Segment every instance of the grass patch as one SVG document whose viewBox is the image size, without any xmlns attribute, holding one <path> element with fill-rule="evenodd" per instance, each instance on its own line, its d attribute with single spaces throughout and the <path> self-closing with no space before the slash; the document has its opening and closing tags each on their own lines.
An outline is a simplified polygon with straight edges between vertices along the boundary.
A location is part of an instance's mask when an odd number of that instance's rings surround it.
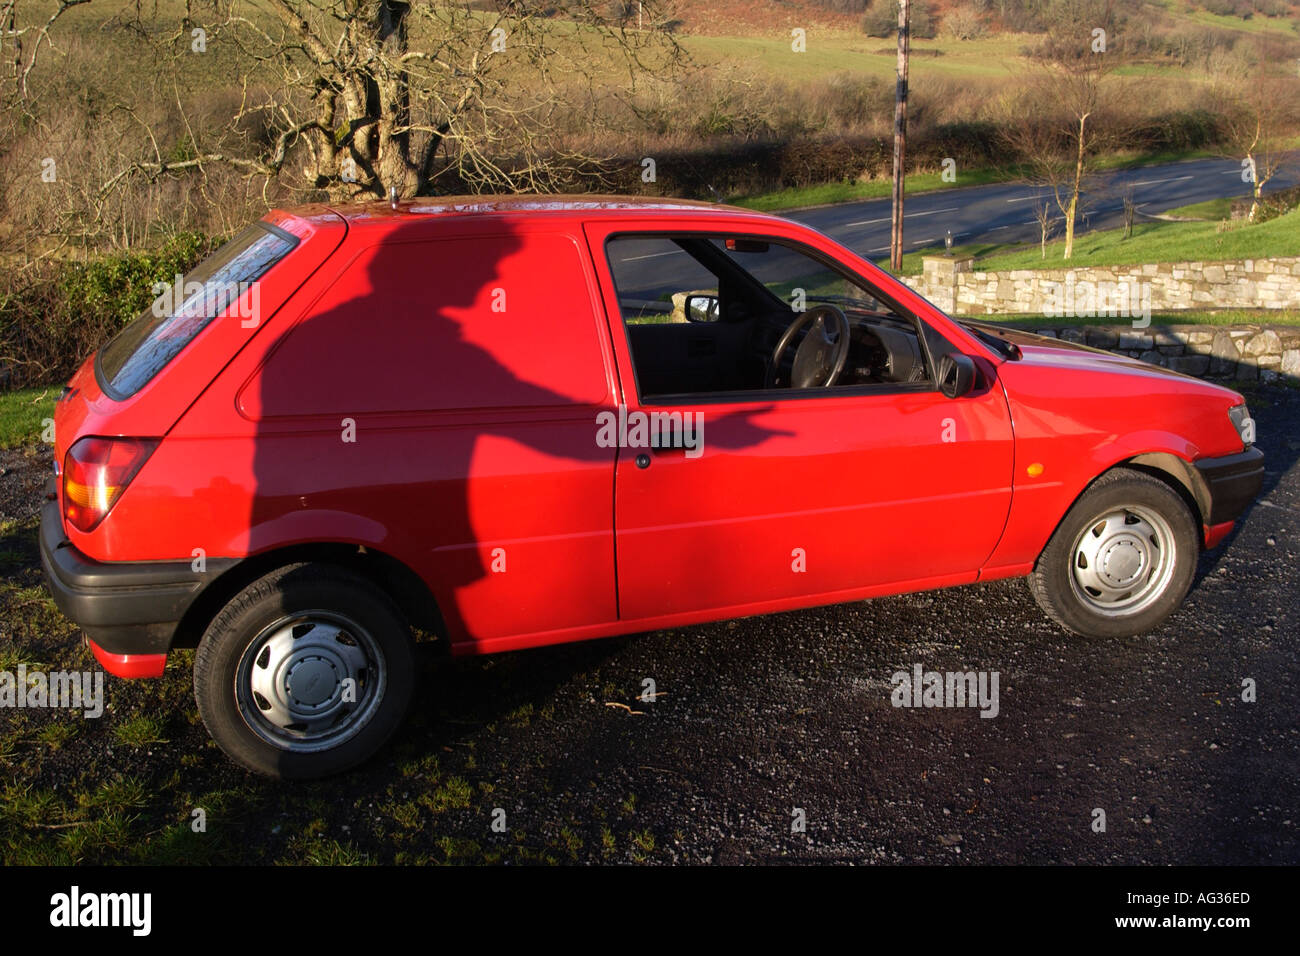
<svg viewBox="0 0 1300 956">
<path fill-rule="evenodd" d="M 634 862 L 641 863 L 648 862 L 655 849 L 655 839 L 649 828 L 632 832 L 630 853 Z"/>
<path fill-rule="evenodd" d="M 418 801 L 435 813 L 440 813 L 450 809 L 466 809 L 470 804 L 473 793 L 473 788 L 467 781 L 458 776 L 451 776 L 441 785 L 431 793 L 426 793 L 421 795 Z"/>
<path fill-rule="evenodd" d="M 1210 221 L 1228 220 L 1234 198 L 1218 198 L 1171 209 L 1167 211 L 1166 215 L 1177 217 Z"/>
<path fill-rule="evenodd" d="M 40 729 L 36 735 L 36 739 L 52 749 L 57 749 L 77 735 L 77 725 L 68 720 L 53 720 Z"/>
<path fill-rule="evenodd" d="M 328 866 L 358 866 L 373 865 L 371 858 L 353 845 L 312 834 L 295 838 L 290 841 L 288 863 L 299 865 Z"/>
<path fill-rule="evenodd" d="M 125 719 L 115 727 L 114 732 L 117 741 L 126 746 L 145 747 L 164 742 L 163 731 L 165 727 L 165 720 L 161 717 L 147 714 L 143 714 Z"/>
<path fill-rule="evenodd" d="M 0 393 L 0 447 L 11 448 L 24 444 L 42 441 L 48 425 L 52 425 L 55 403 L 61 390 L 56 387 L 22 389 Z"/>
</svg>

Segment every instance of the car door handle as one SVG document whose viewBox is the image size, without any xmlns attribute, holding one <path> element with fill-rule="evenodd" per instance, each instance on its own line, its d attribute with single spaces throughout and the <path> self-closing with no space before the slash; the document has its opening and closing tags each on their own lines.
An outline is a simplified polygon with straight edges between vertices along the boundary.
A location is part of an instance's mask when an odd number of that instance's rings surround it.
<svg viewBox="0 0 1300 956">
<path fill-rule="evenodd" d="M 651 450 L 655 456 L 663 456 L 680 455 L 684 457 L 686 450 L 684 446 L 679 445 L 677 446 L 652 447 Z"/>
</svg>

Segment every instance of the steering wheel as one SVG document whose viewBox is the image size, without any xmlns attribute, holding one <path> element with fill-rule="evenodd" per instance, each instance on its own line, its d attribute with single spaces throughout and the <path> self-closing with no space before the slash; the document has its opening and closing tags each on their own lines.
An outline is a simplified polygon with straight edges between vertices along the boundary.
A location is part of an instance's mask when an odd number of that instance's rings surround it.
<svg viewBox="0 0 1300 956">
<path fill-rule="evenodd" d="M 785 387 L 800 389 L 833 385 L 843 370 L 848 355 L 850 342 L 850 327 L 845 313 L 835 305 L 822 303 L 815 306 L 800 314 L 782 335 L 775 348 L 767 373 L 766 388 Z M 799 332 L 806 328 L 807 332 L 794 350 L 788 382 L 781 382 L 781 363 L 783 355 L 791 346 Z"/>
</svg>

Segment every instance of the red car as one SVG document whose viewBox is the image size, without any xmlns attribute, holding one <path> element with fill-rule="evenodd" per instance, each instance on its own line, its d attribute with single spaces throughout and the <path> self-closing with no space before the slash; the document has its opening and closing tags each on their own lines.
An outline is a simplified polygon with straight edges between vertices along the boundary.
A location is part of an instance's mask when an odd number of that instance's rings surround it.
<svg viewBox="0 0 1300 956">
<path fill-rule="evenodd" d="M 1190 589 L 1200 548 L 1215 547 L 1259 491 L 1264 467 L 1240 393 L 1113 354 L 948 317 L 893 278 L 816 231 L 784 219 L 704 203 L 597 197 L 477 197 L 275 211 L 234 238 L 89 359 L 66 388 L 56 410 L 56 476 L 42 515 L 42 551 L 49 588 L 107 670 L 122 677 L 159 677 L 172 647 L 194 646 L 197 706 L 214 739 L 244 767 L 289 778 L 339 772 L 375 752 L 398 725 L 413 694 L 412 629 L 434 633 L 456 654 L 480 654 L 1017 576 L 1062 627 L 1092 637 L 1134 635 L 1163 623 Z"/>
</svg>

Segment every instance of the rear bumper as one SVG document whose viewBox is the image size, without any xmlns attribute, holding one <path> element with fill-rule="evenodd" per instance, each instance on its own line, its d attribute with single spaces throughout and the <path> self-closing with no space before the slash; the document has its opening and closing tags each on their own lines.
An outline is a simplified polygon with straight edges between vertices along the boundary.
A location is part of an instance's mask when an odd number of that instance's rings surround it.
<svg viewBox="0 0 1300 956">
<path fill-rule="evenodd" d="M 197 571 L 187 561 L 141 562 L 98 562 L 80 553 L 64 536 L 57 500 L 46 500 L 41 512 L 40 550 L 46 584 L 58 608 L 84 630 L 97 657 L 110 672 L 124 676 L 158 676 L 179 624 L 202 591 L 217 577 L 235 563 L 233 559 L 206 559 L 205 571 Z"/>
<path fill-rule="evenodd" d="M 1258 448 L 1252 447 L 1238 454 L 1216 458 L 1199 459 L 1194 463 L 1209 492 L 1210 505 L 1204 524 L 1211 527 L 1235 521 L 1257 497 L 1262 486 L 1264 473 L 1263 454 Z"/>
<path fill-rule="evenodd" d="M 155 678 L 163 676 L 167 657 L 166 653 L 160 654 L 112 654 L 106 651 L 87 637 L 86 644 L 104 669 L 113 675 L 124 678 Z"/>
</svg>

